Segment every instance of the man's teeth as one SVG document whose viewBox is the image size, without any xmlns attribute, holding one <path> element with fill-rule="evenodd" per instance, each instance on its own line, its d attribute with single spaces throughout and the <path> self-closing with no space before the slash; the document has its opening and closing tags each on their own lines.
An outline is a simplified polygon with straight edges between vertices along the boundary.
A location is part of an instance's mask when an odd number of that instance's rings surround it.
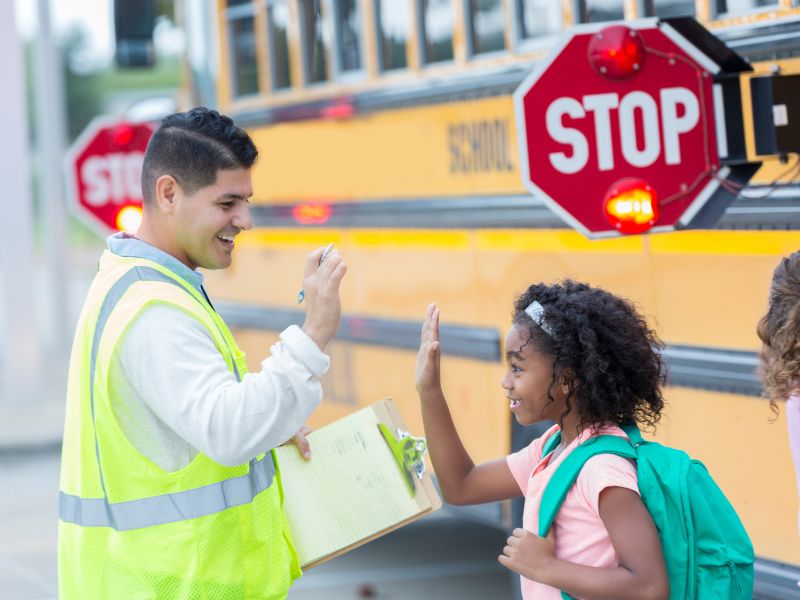
<svg viewBox="0 0 800 600">
<path fill-rule="evenodd" d="M 229 236 L 219 235 L 218 238 L 224 241 L 231 243 L 233 243 L 234 239 L 234 236 Z"/>
</svg>

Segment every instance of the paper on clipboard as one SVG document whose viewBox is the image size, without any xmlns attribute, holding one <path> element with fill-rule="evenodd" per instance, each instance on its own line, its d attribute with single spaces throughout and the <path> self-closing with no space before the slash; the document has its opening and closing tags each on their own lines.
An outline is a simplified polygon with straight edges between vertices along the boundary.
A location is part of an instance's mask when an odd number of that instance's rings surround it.
<svg viewBox="0 0 800 600">
<path fill-rule="evenodd" d="M 363 544 L 441 507 L 441 502 L 428 473 L 411 477 L 416 489 L 410 494 L 407 481 L 378 425 L 382 422 L 391 431 L 406 430 L 393 401 L 385 399 L 311 433 L 308 437 L 312 451 L 312 461 L 305 462 L 294 447 L 286 446 L 276 449 L 284 493 L 284 505 L 301 567 L 306 569 Z"/>
</svg>

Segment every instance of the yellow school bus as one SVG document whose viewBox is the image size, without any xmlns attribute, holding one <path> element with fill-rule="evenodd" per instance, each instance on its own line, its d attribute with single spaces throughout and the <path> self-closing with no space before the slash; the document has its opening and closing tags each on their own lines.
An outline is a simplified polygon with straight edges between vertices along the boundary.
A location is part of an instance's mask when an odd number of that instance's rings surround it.
<svg viewBox="0 0 800 600">
<path fill-rule="evenodd" d="M 516 427 L 499 384 L 503 369 L 501 343 L 510 320 L 512 299 L 530 283 L 572 277 L 632 298 L 668 345 L 665 352 L 670 368 L 667 411 L 654 437 L 702 459 L 735 506 L 752 537 L 757 553 L 757 592 L 765 597 L 793 597 L 800 574 L 796 487 L 783 416 L 774 422 L 755 375 L 759 345 L 754 326 L 765 310 L 771 273 L 779 258 L 800 247 L 800 187 L 795 184 L 797 156 L 756 156 L 751 123 L 745 122 L 748 158 L 764 164 L 714 229 L 590 241 L 568 227 L 521 183 L 511 93 L 570 25 L 587 22 L 692 15 L 753 64 L 755 73 L 800 73 L 800 9 L 796 0 L 222 0 L 200 12 L 217 50 L 212 90 L 218 106 L 249 130 L 261 152 L 255 168 L 254 229 L 243 236 L 230 270 L 209 275 L 209 287 L 251 358 L 258 359 L 284 326 L 303 319 L 302 309 L 295 304 L 304 257 L 312 248 L 334 242 L 348 262 L 341 331 L 331 347 L 332 367 L 324 382 L 325 400 L 311 422 L 316 427 L 385 396 L 395 397 L 413 433 L 423 431 L 412 377 L 421 321 L 429 301 L 441 306 L 444 385 L 459 431 L 476 462 L 503 456 L 529 442 L 532 433 Z M 513 511 L 505 503 L 481 507 L 475 514 L 504 526 Z"/>
</svg>

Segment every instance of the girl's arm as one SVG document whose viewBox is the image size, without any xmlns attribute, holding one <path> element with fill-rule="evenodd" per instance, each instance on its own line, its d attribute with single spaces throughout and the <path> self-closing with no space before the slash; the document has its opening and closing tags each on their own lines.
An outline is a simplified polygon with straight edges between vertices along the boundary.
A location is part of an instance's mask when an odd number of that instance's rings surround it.
<svg viewBox="0 0 800 600">
<path fill-rule="evenodd" d="M 639 497 L 634 491 L 620 487 L 609 487 L 601 492 L 599 503 L 600 516 L 608 532 L 619 561 L 619 567 L 603 568 L 585 566 L 554 558 L 555 541 L 552 532 L 546 539 L 522 529 L 515 529 L 499 559 L 503 565 L 528 578 L 564 591 L 571 595 L 589 600 L 660 600 L 669 598 L 669 583 L 658 533 L 650 515 Z"/>
<path fill-rule="evenodd" d="M 428 308 L 422 331 L 420 349 L 417 357 L 416 386 L 421 402 L 421 410 L 429 453 L 444 499 L 451 504 L 474 504 L 500 500 L 520 496 L 521 492 L 504 458 L 475 466 L 462 443 L 455 427 L 441 387 L 440 378 L 440 358 L 438 325 L 439 311 L 432 303 Z"/>
</svg>

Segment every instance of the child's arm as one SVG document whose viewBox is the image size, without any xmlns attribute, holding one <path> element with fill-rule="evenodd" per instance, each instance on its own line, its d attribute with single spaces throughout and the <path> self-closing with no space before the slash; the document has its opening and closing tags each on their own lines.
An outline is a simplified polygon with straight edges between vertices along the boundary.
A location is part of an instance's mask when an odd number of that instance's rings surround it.
<svg viewBox="0 0 800 600">
<path fill-rule="evenodd" d="M 441 387 L 440 378 L 440 358 L 438 325 L 439 311 L 432 303 L 428 309 L 422 332 L 420 349 L 417 358 L 416 385 L 420 398 L 423 421 L 429 453 L 443 495 L 446 501 L 452 504 L 475 504 L 521 496 L 521 491 L 504 458 L 475 466 L 462 443 L 455 427 Z"/>
<path fill-rule="evenodd" d="M 669 598 L 669 583 L 658 533 L 647 509 L 634 491 L 620 487 L 609 487 L 601 492 L 599 503 L 600 514 L 620 563 L 616 568 L 601 568 L 585 566 L 554 558 L 555 540 L 552 533 L 545 539 L 523 529 L 515 529 L 499 559 L 503 565 L 525 577 L 564 591 L 571 595 L 589 600 L 660 600 Z"/>
</svg>

